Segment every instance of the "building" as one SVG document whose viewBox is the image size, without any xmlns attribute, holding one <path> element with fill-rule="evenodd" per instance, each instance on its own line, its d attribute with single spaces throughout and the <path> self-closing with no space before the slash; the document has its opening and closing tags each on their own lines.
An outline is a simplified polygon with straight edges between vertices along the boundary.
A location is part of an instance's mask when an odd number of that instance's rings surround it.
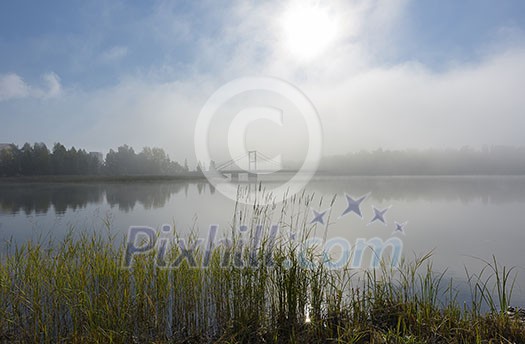
<svg viewBox="0 0 525 344">
<path fill-rule="evenodd" d="M 7 149 L 11 149 L 10 148 L 12 144 L 2 143 L 0 143 L 0 152 Z"/>
</svg>

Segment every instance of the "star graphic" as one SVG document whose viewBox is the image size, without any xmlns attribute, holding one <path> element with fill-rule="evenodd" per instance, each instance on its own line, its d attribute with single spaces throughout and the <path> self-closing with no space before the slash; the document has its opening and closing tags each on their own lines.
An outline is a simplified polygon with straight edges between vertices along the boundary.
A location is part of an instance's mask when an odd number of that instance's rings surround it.
<svg viewBox="0 0 525 344">
<path fill-rule="evenodd" d="M 309 223 L 311 224 L 316 223 L 325 224 L 324 219 L 324 217 L 328 210 L 324 210 L 323 212 L 319 212 L 314 209 L 312 209 L 314 216 L 313 220 Z"/>
<path fill-rule="evenodd" d="M 349 213 L 352 212 L 356 213 L 358 216 L 362 218 L 362 214 L 360 208 L 361 203 L 370 195 L 368 194 L 364 195 L 357 199 L 352 198 L 350 195 L 346 194 L 345 195 L 347 202 L 347 207 L 344 211 L 340 217 L 340 218 L 343 217 Z"/>
<path fill-rule="evenodd" d="M 402 223 L 395 222 L 395 229 L 393 233 L 398 233 L 405 234 L 405 228 L 408 222 L 409 221 L 406 221 Z"/>
<path fill-rule="evenodd" d="M 376 221 L 379 221 L 386 225 L 386 222 L 384 218 L 385 214 L 390 208 L 391 207 L 388 207 L 382 210 L 379 209 L 374 206 L 372 206 L 372 207 L 374 211 L 374 216 L 370 222 L 368 223 L 369 225 Z"/>
</svg>

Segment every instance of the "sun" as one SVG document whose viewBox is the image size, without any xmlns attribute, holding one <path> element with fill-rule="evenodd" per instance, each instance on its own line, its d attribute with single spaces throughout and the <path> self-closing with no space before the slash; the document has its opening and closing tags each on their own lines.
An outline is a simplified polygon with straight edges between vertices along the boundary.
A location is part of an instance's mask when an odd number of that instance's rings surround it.
<svg viewBox="0 0 525 344">
<path fill-rule="evenodd" d="M 290 8 L 285 12 L 282 18 L 283 35 L 285 48 L 296 58 L 303 60 L 309 60 L 319 56 L 327 50 L 336 38 L 337 32 L 337 23 L 335 18 L 331 17 L 327 9 L 317 6 L 298 5 Z"/>
</svg>

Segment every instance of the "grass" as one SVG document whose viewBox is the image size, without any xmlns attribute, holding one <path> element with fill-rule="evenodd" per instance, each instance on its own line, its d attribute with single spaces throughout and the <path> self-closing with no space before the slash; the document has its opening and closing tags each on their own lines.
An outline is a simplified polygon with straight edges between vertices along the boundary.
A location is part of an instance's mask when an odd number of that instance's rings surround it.
<svg viewBox="0 0 525 344">
<path fill-rule="evenodd" d="M 470 304 L 458 304 L 454 282 L 446 280 L 444 272 L 438 273 L 432 269 L 431 253 L 401 263 L 398 269 L 391 268 L 385 259 L 380 269 L 367 270 L 343 269 L 331 270 L 320 264 L 309 270 L 300 261 L 301 242 L 314 235 L 326 236 L 326 232 L 317 234 L 307 219 L 315 195 L 301 194 L 279 204 L 248 206 L 236 203 L 231 229 L 243 224 L 253 229 L 259 223 L 265 228 L 276 221 L 285 232 L 297 232 L 300 239 L 291 242 L 285 234 L 273 242 L 266 231 L 257 251 L 250 250 L 239 234 L 232 229 L 231 245 L 222 245 L 213 250 L 208 268 L 194 268 L 185 260 L 175 269 L 162 268 L 155 264 L 159 250 L 136 256 L 130 269 L 122 268 L 124 244 L 112 233 L 85 234 L 73 232 L 59 242 L 28 242 L 21 245 L 9 244 L 0 260 L 0 342 L 80 343 L 205 342 L 238 343 L 250 342 L 271 343 L 326 343 L 525 343 L 525 326 L 518 320 L 509 318 L 505 313 L 513 292 L 513 270 L 499 266 L 495 258 L 486 262 L 486 267 L 477 274 L 467 273 L 472 299 Z M 171 262 L 182 252 L 174 245 L 165 260 Z M 309 259 L 322 259 L 315 246 L 306 252 Z M 199 264 L 205 257 L 205 252 L 199 249 L 194 256 Z M 246 264 L 255 257 L 260 264 Z M 261 191 L 261 197 L 272 197 Z"/>
</svg>

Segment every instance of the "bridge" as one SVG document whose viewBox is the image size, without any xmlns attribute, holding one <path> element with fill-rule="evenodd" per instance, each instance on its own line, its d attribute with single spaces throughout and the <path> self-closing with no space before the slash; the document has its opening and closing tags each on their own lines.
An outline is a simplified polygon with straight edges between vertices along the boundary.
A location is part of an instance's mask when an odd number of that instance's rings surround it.
<svg viewBox="0 0 525 344">
<path fill-rule="evenodd" d="M 225 177 L 230 176 L 231 181 L 235 182 L 239 181 L 239 175 L 247 175 L 248 181 L 256 181 L 258 174 L 265 174 L 277 172 L 287 172 L 282 167 L 280 163 L 260 152 L 253 150 L 243 155 L 216 165 L 215 170 L 221 175 Z"/>
</svg>

